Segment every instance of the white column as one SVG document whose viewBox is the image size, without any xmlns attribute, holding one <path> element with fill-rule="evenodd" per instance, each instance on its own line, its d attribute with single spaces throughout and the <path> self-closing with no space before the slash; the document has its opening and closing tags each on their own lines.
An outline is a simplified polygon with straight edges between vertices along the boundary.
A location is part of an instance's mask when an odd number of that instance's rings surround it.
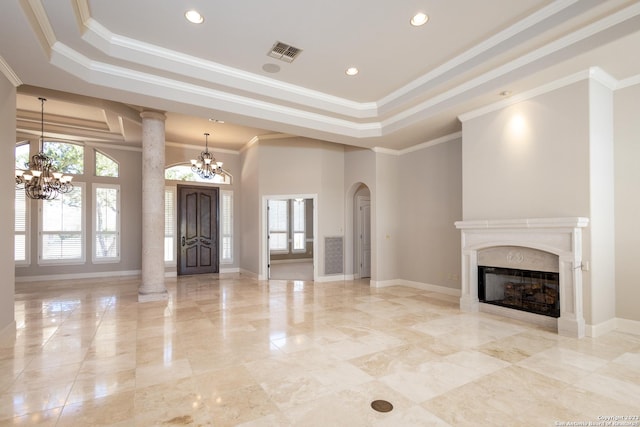
<svg viewBox="0 0 640 427">
<path fill-rule="evenodd" d="M 145 111 L 141 113 L 142 119 L 142 259 L 142 279 L 139 289 L 138 302 L 163 300 L 168 298 L 168 293 L 165 285 L 164 268 L 164 178 L 165 156 L 165 121 L 166 117 L 164 113 L 153 111 Z"/>
</svg>

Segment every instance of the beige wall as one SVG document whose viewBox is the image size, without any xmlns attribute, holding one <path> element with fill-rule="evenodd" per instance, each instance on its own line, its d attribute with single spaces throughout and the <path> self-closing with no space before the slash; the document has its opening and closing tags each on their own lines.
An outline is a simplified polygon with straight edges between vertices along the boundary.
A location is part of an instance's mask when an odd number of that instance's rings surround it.
<svg viewBox="0 0 640 427">
<path fill-rule="evenodd" d="M 354 228 L 354 196 L 362 184 L 366 185 L 370 191 L 371 211 L 371 222 L 372 220 L 371 233 L 372 253 L 371 257 L 372 275 L 371 279 L 376 281 L 376 273 L 374 267 L 376 260 L 375 256 L 377 247 L 376 242 L 377 230 L 373 225 L 373 221 L 375 217 L 375 207 L 377 203 L 375 191 L 376 187 L 376 153 L 370 150 L 366 149 L 351 147 L 345 147 L 344 154 L 344 187 L 343 191 L 345 199 L 345 273 L 349 275 L 354 274 L 355 237 Z"/>
<path fill-rule="evenodd" d="M 462 140 L 458 139 L 408 153 L 399 157 L 399 206 L 398 221 L 399 225 L 398 268 L 403 279 L 416 282 L 460 289 L 460 233 L 453 224 L 462 218 Z"/>
<path fill-rule="evenodd" d="M 640 85 L 636 85 L 616 91 L 614 95 L 615 180 L 615 250 L 616 284 L 616 314 L 618 318 L 640 321 L 640 311 L 638 307 L 640 300 L 640 280 L 637 267 L 640 253 L 640 169 L 638 165 L 640 158 Z"/>
<path fill-rule="evenodd" d="M 112 148 L 99 148 L 100 151 L 108 155 L 119 163 L 119 178 L 98 177 L 94 176 L 95 165 L 94 160 L 94 148 L 90 146 L 85 146 L 85 166 L 84 175 L 74 177 L 74 182 L 83 182 L 85 186 L 85 263 L 77 265 L 56 265 L 38 266 L 38 210 L 39 202 L 35 200 L 30 201 L 30 257 L 31 263 L 26 266 L 16 266 L 15 271 L 16 277 L 34 278 L 39 276 L 60 275 L 79 275 L 103 272 L 131 272 L 141 270 L 141 212 L 142 206 L 141 167 L 141 153 L 137 151 L 129 151 Z M 114 263 L 92 263 L 93 244 L 92 235 L 93 224 L 92 207 L 92 183 L 120 184 L 121 196 L 121 251 L 120 262 Z"/>
<path fill-rule="evenodd" d="M 372 203 L 371 227 L 377 231 L 372 237 L 374 244 L 372 251 L 372 280 L 377 283 L 395 279 L 402 278 L 402 273 L 398 268 L 399 250 L 403 244 L 400 240 L 400 231 L 402 227 L 403 215 L 399 207 L 400 199 L 398 190 L 400 186 L 398 175 L 398 156 L 389 154 L 376 153 L 375 160 L 376 168 L 375 203 Z"/>
<path fill-rule="evenodd" d="M 589 172 L 588 83 L 584 81 L 464 122 L 463 128 L 463 220 L 589 216 Z"/>
<path fill-rule="evenodd" d="M 15 166 L 16 114 L 16 89 L 4 76 L 0 74 L 0 170 L 2 176 L 0 180 L 0 232 L 0 241 L 4 242 L 2 246 L 2 256 L 0 256 L 0 274 L 2 278 L 0 282 L 0 337 L 14 332 L 14 304 L 15 286 L 14 273 L 14 213 L 15 179 L 13 173 Z"/>
<path fill-rule="evenodd" d="M 524 218 L 565 217 L 593 217 L 590 226 L 583 231 L 583 261 L 590 263 L 590 271 L 583 272 L 584 316 L 587 324 L 595 326 L 614 317 L 613 300 L 612 236 L 611 203 L 612 181 L 609 176 L 611 172 L 611 92 L 599 84 L 584 80 L 488 114 L 467 120 L 463 124 L 463 216 L 464 220 Z M 592 249 L 593 244 L 603 245 L 603 249 Z"/>
<path fill-rule="evenodd" d="M 242 152 L 240 158 L 241 163 L 239 176 L 241 189 L 240 196 L 240 212 L 234 217 L 239 219 L 241 229 L 240 238 L 240 268 L 253 273 L 258 274 L 259 270 L 259 261 L 260 249 L 258 244 L 259 238 L 260 205 L 259 186 L 259 152 L 262 148 L 256 143 Z"/>
<path fill-rule="evenodd" d="M 258 159 L 259 164 L 258 195 L 260 205 L 264 196 L 291 195 L 310 195 L 317 194 L 317 242 L 318 252 L 315 257 L 319 276 L 324 276 L 324 238 L 332 236 L 344 236 L 344 147 L 338 144 L 298 137 L 290 138 L 285 137 L 280 139 L 270 139 L 259 142 Z M 250 243 L 255 247 L 257 241 L 264 242 L 261 238 Z M 262 220 L 263 216 L 260 216 L 260 227 L 263 227 Z M 243 193 L 247 189 L 243 180 Z M 259 260 L 259 264 L 266 261 L 266 255 L 264 260 Z"/>
</svg>

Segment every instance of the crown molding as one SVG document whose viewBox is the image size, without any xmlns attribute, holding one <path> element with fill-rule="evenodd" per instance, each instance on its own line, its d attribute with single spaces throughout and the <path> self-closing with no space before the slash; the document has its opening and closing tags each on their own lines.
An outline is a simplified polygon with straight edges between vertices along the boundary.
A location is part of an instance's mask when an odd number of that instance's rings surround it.
<svg viewBox="0 0 640 427">
<path fill-rule="evenodd" d="M 0 54 L 0 70 L 2 73 L 9 81 L 15 88 L 23 84 L 21 80 Z"/>
<path fill-rule="evenodd" d="M 431 71 L 408 84 L 384 97 L 377 102 L 380 109 L 406 95 L 414 91 L 445 74 L 498 46 L 499 44 L 536 25 L 576 3 L 579 0 L 564 0 L 554 2 L 529 16 L 494 35 L 470 49 L 437 67 Z"/>
<path fill-rule="evenodd" d="M 456 98 L 469 97 L 483 88 L 508 77 L 567 48 L 639 15 L 640 2 L 635 3 L 523 55 L 414 106 L 407 107 L 409 100 L 400 100 L 413 92 L 412 98 L 420 95 L 416 92 L 436 79 L 495 48 L 501 43 L 576 4 L 580 0 L 558 0 L 394 92 L 375 102 L 361 103 L 288 84 L 115 34 L 91 17 L 88 0 L 73 0 L 83 40 L 109 56 L 160 70 L 169 69 L 179 74 L 230 88 L 240 88 L 292 104 L 296 107 L 249 97 L 93 60 L 57 40 L 41 0 L 22 0 L 29 15 L 33 15 L 37 32 L 41 33 L 50 51 L 50 63 L 92 84 L 115 87 L 120 90 L 134 92 L 150 97 L 157 97 L 158 88 L 162 88 L 166 100 L 253 117 L 341 137 L 357 139 L 379 137 L 442 111 Z M 398 101 L 397 112 L 382 120 L 379 109 L 382 104 L 386 107 Z M 515 97 L 474 111 L 488 111 L 498 105 L 507 105 L 520 97 Z M 594 79 L 610 87 L 610 78 L 594 75 Z M 461 120 L 467 120 L 473 112 L 459 115 Z M 634 79 L 624 84 L 636 84 Z M 371 119 L 363 123 L 360 119 Z"/>
<path fill-rule="evenodd" d="M 507 107 L 539 96 L 559 89 L 567 86 L 590 78 L 590 70 L 585 70 L 579 72 L 538 87 L 528 91 L 523 92 L 505 99 L 459 115 L 458 118 L 461 122 L 464 122 Z"/>
<path fill-rule="evenodd" d="M 202 151 L 203 145 L 186 144 L 173 142 L 165 142 L 165 147 L 169 147 L 185 149 L 190 149 L 198 151 Z M 222 153 L 235 155 L 239 155 L 240 151 L 221 148 L 216 148 L 211 150 L 217 153 Z"/>
<path fill-rule="evenodd" d="M 625 88 L 640 84 L 640 74 L 634 76 L 618 81 L 618 83 L 616 89 L 625 89 Z"/>
<path fill-rule="evenodd" d="M 462 137 L 462 132 L 460 131 L 427 141 L 419 144 L 405 149 L 399 150 L 390 149 L 382 147 L 376 147 L 370 148 L 372 152 L 400 156 L 424 149 L 431 147 L 454 140 Z"/>
</svg>

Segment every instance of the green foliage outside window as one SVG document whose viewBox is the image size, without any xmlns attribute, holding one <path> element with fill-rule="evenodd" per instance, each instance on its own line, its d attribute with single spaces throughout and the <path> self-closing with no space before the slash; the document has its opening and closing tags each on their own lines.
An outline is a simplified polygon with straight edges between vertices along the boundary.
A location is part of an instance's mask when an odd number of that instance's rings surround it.
<svg viewBox="0 0 640 427">
<path fill-rule="evenodd" d="M 43 152 L 53 160 L 54 168 L 58 171 L 63 173 L 76 175 L 83 174 L 84 156 L 84 146 L 68 143 L 45 141 L 43 144 Z"/>
<path fill-rule="evenodd" d="M 118 177 L 119 171 L 119 167 L 118 163 L 106 155 L 105 155 L 98 151 L 95 151 L 96 176 L 111 177 Z"/>
</svg>

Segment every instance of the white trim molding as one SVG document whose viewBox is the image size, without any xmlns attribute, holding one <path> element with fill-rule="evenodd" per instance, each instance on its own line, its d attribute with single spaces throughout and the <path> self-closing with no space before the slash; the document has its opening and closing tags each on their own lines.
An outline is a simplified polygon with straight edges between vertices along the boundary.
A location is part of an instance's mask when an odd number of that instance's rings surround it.
<svg viewBox="0 0 640 427">
<path fill-rule="evenodd" d="M 460 303 L 460 310 L 468 312 L 476 312 L 480 310 L 480 302 L 478 296 L 478 250 L 500 246 L 518 246 L 540 250 L 557 255 L 559 259 L 560 316 L 557 320 L 557 334 L 581 338 L 585 336 L 586 328 L 583 312 L 582 271 L 582 231 L 589 223 L 588 218 L 580 217 L 570 218 L 544 218 L 501 220 L 459 221 L 454 224 L 461 232 L 461 262 L 462 285 Z"/>
</svg>

